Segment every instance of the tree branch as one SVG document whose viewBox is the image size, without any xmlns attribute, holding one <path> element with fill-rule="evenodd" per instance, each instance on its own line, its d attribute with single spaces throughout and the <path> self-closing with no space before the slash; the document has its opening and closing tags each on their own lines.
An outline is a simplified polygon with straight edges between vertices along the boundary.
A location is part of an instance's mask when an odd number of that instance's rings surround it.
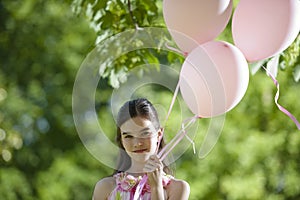
<svg viewBox="0 0 300 200">
<path fill-rule="evenodd" d="M 131 17 L 132 22 L 134 25 L 136 30 L 140 29 L 139 28 L 139 27 L 136 20 L 135 21 L 131 6 L 131 0 L 128 0 L 128 5 L 127 3 L 129 13 L 130 15 L 130 19 Z"/>
</svg>

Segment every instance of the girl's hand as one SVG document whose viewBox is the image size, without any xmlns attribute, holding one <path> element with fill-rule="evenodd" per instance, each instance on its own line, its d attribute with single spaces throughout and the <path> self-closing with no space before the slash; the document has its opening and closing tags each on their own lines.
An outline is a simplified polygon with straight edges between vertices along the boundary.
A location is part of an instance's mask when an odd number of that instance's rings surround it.
<svg viewBox="0 0 300 200">
<path fill-rule="evenodd" d="M 162 178 L 163 176 L 163 164 L 156 155 L 152 155 L 145 165 L 144 170 L 145 171 L 147 172 L 148 179 L 149 185 L 150 183 L 151 190 L 163 190 Z"/>
</svg>

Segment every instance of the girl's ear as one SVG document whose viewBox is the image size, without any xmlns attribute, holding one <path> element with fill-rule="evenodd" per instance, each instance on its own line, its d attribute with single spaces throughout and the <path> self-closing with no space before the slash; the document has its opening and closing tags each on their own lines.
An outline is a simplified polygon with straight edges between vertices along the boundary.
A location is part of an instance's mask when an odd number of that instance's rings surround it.
<svg viewBox="0 0 300 200">
<path fill-rule="evenodd" d="M 164 133 L 164 129 L 162 128 L 160 128 L 158 132 L 158 141 L 161 141 L 162 138 Z"/>
</svg>

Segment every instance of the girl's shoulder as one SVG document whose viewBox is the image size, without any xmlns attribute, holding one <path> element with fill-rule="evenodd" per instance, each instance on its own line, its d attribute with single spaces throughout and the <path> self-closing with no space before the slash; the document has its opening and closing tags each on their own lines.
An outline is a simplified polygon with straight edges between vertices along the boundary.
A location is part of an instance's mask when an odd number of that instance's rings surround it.
<svg viewBox="0 0 300 200">
<path fill-rule="evenodd" d="M 166 187 L 167 191 L 169 198 L 170 199 L 188 199 L 190 192 L 190 188 L 189 183 L 184 180 L 173 178 L 175 179 L 171 179 L 169 184 L 167 188 Z M 179 197 L 181 198 L 178 198 Z"/>
<path fill-rule="evenodd" d="M 115 178 L 112 176 L 108 176 L 110 177 L 106 177 L 102 179 L 97 182 L 96 187 L 107 187 L 114 186 L 115 184 Z"/>
<path fill-rule="evenodd" d="M 115 187 L 116 186 L 116 182 L 114 177 L 105 177 L 97 182 L 94 189 L 93 199 L 97 200 L 98 199 L 102 199 L 103 197 L 107 197 L 103 199 L 106 199 L 108 197 Z"/>
<path fill-rule="evenodd" d="M 173 178 L 172 180 L 171 178 L 171 184 L 169 184 L 176 188 L 185 188 L 189 187 L 188 181 L 187 183 L 185 180 L 177 179 Z"/>
</svg>

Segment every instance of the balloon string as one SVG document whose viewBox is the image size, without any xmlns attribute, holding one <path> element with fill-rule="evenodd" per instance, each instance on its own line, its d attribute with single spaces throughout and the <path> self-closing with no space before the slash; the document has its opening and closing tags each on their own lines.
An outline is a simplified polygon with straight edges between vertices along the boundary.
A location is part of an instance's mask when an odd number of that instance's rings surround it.
<svg viewBox="0 0 300 200">
<path fill-rule="evenodd" d="M 165 120 L 165 125 L 167 121 L 168 120 L 170 115 L 175 102 L 176 98 L 178 94 L 179 88 L 179 82 L 178 82 L 174 93 L 172 99 L 172 101 L 171 101 L 169 109 Z M 156 149 L 156 153 L 158 152 L 161 141 L 160 139 L 158 142 L 158 144 Z M 164 133 L 164 128 L 163 131 Z"/>
<path fill-rule="evenodd" d="M 134 194 L 133 200 L 138 200 L 140 197 L 142 193 L 142 189 L 143 189 L 145 184 L 146 184 L 148 178 L 146 174 L 144 175 L 143 176 L 141 180 L 137 186 Z"/>
<path fill-rule="evenodd" d="M 184 136 L 188 136 L 185 134 L 187 133 L 186 130 L 189 126 L 193 124 L 197 118 L 198 117 L 193 117 L 184 127 L 184 129 L 181 129 L 176 135 L 161 151 L 158 156 L 162 162 L 164 159 L 174 148 L 184 137 Z"/>
<path fill-rule="evenodd" d="M 190 120 L 186 122 L 186 125 L 184 124 L 183 123 L 182 128 L 168 144 L 159 152 L 158 157 L 159 157 L 162 162 L 165 158 L 174 148 L 184 137 L 185 136 L 187 136 L 187 132 L 186 130 L 200 117 L 196 116 L 195 116 L 190 119 Z M 195 142 L 192 142 L 193 146 L 194 151 L 195 150 L 194 143 Z M 188 140 L 191 141 L 193 141 L 189 138 L 188 136 Z"/>
<path fill-rule="evenodd" d="M 166 123 L 170 115 L 175 102 L 176 98 L 178 94 L 179 88 L 179 84 L 178 82 L 174 93 L 172 99 L 168 112 L 166 117 L 165 121 Z"/>
<path fill-rule="evenodd" d="M 162 157 L 163 153 L 167 150 L 168 147 L 172 145 L 173 142 L 177 140 L 180 135 L 180 133 L 179 131 L 172 140 L 159 152 L 158 156 L 159 158 Z M 183 123 L 185 123 L 184 121 Z M 182 130 L 181 128 L 180 132 L 181 130 Z M 162 158 L 161 160 L 163 160 Z"/>
<path fill-rule="evenodd" d="M 267 69 L 263 66 L 261 67 L 266 71 L 268 76 L 272 79 L 274 84 L 277 88 L 277 90 L 276 94 L 274 98 L 276 104 L 280 111 L 281 111 L 289 117 L 290 117 L 297 127 L 299 131 L 300 129 L 300 124 L 297 120 L 288 110 L 283 107 L 278 103 L 279 95 L 279 83 Z"/>
<path fill-rule="evenodd" d="M 194 141 L 186 134 L 185 135 L 186 137 L 192 145 L 193 149 L 193 153 L 196 154 L 196 150 Z M 185 130 L 186 128 L 184 124 L 182 124 L 182 129 Z"/>
<path fill-rule="evenodd" d="M 184 52 L 176 48 L 172 47 L 166 43 L 165 44 L 166 48 L 168 48 L 168 49 L 173 51 L 184 56 L 185 57 L 189 56 L 188 55 L 188 52 Z"/>
</svg>

